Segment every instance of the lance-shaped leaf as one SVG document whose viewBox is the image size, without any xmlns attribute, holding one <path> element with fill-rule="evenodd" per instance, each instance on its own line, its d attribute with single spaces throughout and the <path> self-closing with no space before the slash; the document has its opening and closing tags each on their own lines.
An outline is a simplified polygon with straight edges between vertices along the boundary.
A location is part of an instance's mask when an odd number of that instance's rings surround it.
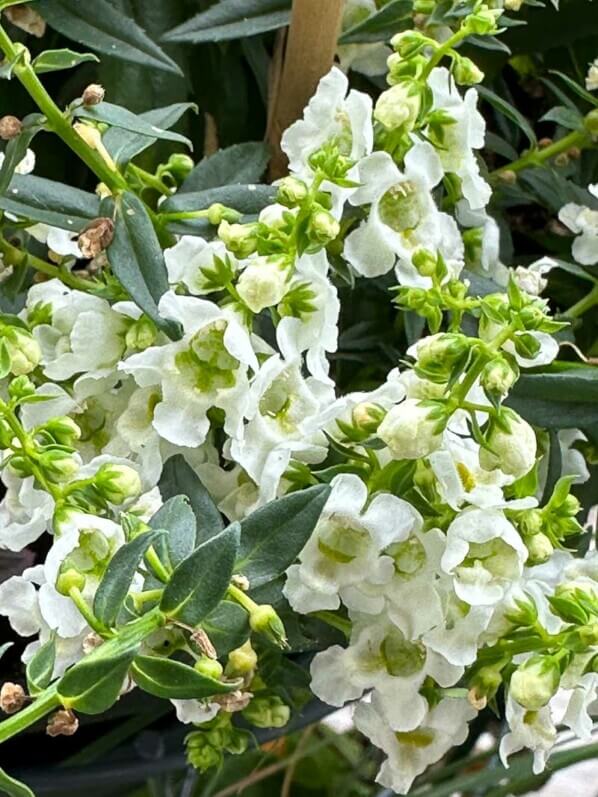
<svg viewBox="0 0 598 797">
<path fill-rule="evenodd" d="M 131 18 L 115 8 L 112 4 L 104 0 L 38 0 L 36 8 L 52 28 L 69 38 L 92 49 L 120 59 L 156 69 L 180 74 L 180 68 Z"/>
<path fill-rule="evenodd" d="M 148 548 L 152 545 L 165 533 L 161 530 L 155 530 L 141 534 L 117 550 L 110 562 L 104 574 L 96 592 L 93 605 L 94 613 L 99 620 L 108 627 L 114 626 L 119 613 L 129 591 L 133 578 L 141 560 Z"/>
<path fill-rule="evenodd" d="M 136 652 L 134 648 L 130 648 L 114 657 L 106 656 L 100 656 L 84 658 L 70 669 L 57 684 L 57 693 L 63 706 L 85 714 L 98 714 L 102 713 L 112 706 L 119 696 L 128 670 Z"/>
<path fill-rule="evenodd" d="M 228 600 L 223 600 L 201 623 L 203 629 L 216 649 L 220 657 L 241 646 L 248 638 L 250 633 L 248 615 L 247 611 L 237 604 Z"/>
<path fill-rule="evenodd" d="M 484 86 L 476 85 L 476 89 L 483 99 L 487 101 L 499 112 L 516 124 L 526 136 L 532 146 L 536 146 L 537 139 L 533 129 L 523 114 L 522 114 L 513 106 L 497 94 Z"/>
<path fill-rule="evenodd" d="M 36 73 L 40 74 L 50 72 L 73 68 L 85 62 L 93 61 L 98 62 L 99 58 L 95 55 L 91 53 L 79 53 L 67 48 L 53 50 L 47 50 L 39 54 L 32 62 L 32 66 Z"/>
<path fill-rule="evenodd" d="M 42 128 L 41 123 L 44 118 L 39 114 L 31 114 L 22 121 L 24 125 L 19 135 L 9 141 L 6 147 L 2 164 L 0 167 L 0 194 L 4 194 L 12 179 L 16 169 L 27 153 L 29 145 L 34 137 Z"/>
<path fill-rule="evenodd" d="M 133 158 L 155 143 L 157 139 L 156 135 L 147 136 L 118 127 L 111 127 L 103 136 L 103 142 L 117 165 L 124 166 Z M 137 117 L 150 125 L 165 129 L 169 128 L 176 124 L 183 114 L 188 110 L 197 108 L 196 104 L 184 102 L 185 103 L 177 103 L 161 108 L 157 108 L 141 114 Z"/>
<path fill-rule="evenodd" d="M 222 0 L 205 11 L 201 12 L 170 31 L 163 37 L 164 41 L 191 42 L 196 43 L 222 41 L 242 38 L 286 26 L 290 19 L 291 0 Z"/>
<path fill-rule="evenodd" d="M 26 674 L 29 693 L 33 695 L 38 694 L 46 688 L 51 681 L 55 664 L 56 650 L 55 640 L 52 636 L 50 640 L 38 648 L 34 655 L 28 663 L 26 669 Z"/>
<path fill-rule="evenodd" d="M 217 535 L 202 544 L 176 568 L 165 590 L 159 608 L 170 617 L 194 626 L 203 620 L 208 614 L 214 610 L 224 596 L 229 585 L 239 547 L 240 527 L 238 523 L 234 523 Z"/>
<path fill-rule="evenodd" d="M 25 784 L 11 777 L 2 769 L 0 769 L 0 791 L 10 797 L 35 797 L 34 792 Z"/>
<path fill-rule="evenodd" d="M 295 560 L 314 530 L 331 490 L 327 485 L 317 485 L 273 501 L 249 515 L 241 524 L 241 540 L 238 559 L 235 564 L 235 572 L 242 574 L 248 578 L 252 588 L 273 580 L 283 573 Z"/>
<path fill-rule="evenodd" d="M 248 184 L 257 183 L 263 175 L 268 163 L 270 153 L 269 148 L 264 142 L 246 142 L 228 147 L 202 159 L 189 174 L 181 185 L 179 192 L 203 191 L 212 188 L 233 184 Z"/>
<path fill-rule="evenodd" d="M 239 681 L 225 683 L 202 674 L 186 664 L 170 659 L 153 656 L 140 655 L 134 659 L 131 669 L 131 674 L 136 683 L 145 691 L 155 696 L 167 699 L 203 699 L 219 694 L 224 694 L 236 689 L 241 685 Z"/>
<path fill-rule="evenodd" d="M 168 459 L 164 467 L 159 485 L 161 496 L 165 499 L 181 494 L 186 496 L 195 515 L 197 526 L 195 546 L 200 544 L 221 532 L 224 526 L 221 515 L 210 495 L 195 472 L 188 464 L 182 455 L 178 454 Z"/>
<path fill-rule="evenodd" d="M 91 220 L 98 217 L 100 210 L 100 200 L 96 195 L 53 181 L 31 175 L 14 175 L 5 194 L 0 194 L 0 209 L 26 219 L 77 232 L 81 231 Z"/>
<path fill-rule="evenodd" d="M 387 40 L 393 35 L 411 25 L 412 21 L 413 0 L 390 0 L 378 10 L 343 33 L 339 40 L 341 44 L 351 43 L 372 42 Z"/>
<path fill-rule="evenodd" d="M 171 566 L 175 567 L 192 553 L 196 546 L 196 522 L 195 515 L 187 498 L 181 494 L 166 501 L 150 520 L 150 526 L 154 529 L 166 529 L 166 537 L 161 542 L 161 549 L 166 547 Z"/>
<path fill-rule="evenodd" d="M 155 139 L 159 139 L 182 143 L 192 149 L 192 144 L 190 140 L 181 134 L 174 132 L 152 123 L 123 107 L 107 102 L 103 102 L 92 106 L 80 105 L 73 114 L 77 117 L 107 124 L 136 134 Z"/>
<path fill-rule="evenodd" d="M 116 220 L 113 240 L 107 250 L 107 256 L 113 271 L 134 302 L 168 335 L 173 338 L 180 337 L 180 328 L 176 322 L 160 317 L 157 304 L 162 294 L 168 290 L 168 279 L 163 253 L 151 220 L 144 205 L 138 197 L 131 192 L 126 192 L 116 200 Z"/>
</svg>

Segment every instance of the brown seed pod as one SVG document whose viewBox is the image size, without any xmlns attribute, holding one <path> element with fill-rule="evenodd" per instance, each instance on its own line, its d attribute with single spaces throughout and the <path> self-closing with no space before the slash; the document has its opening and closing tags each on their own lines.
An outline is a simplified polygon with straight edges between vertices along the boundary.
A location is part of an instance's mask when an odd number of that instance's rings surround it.
<svg viewBox="0 0 598 797">
<path fill-rule="evenodd" d="M 0 689 L 0 709 L 7 714 L 12 714 L 18 712 L 23 706 L 27 700 L 27 696 L 22 686 L 9 682 L 5 682 Z"/>
<path fill-rule="evenodd" d="M 0 139 L 8 141 L 19 136 L 23 128 L 22 122 L 17 117 L 9 115 L 0 118 Z"/>
<path fill-rule="evenodd" d="M 78 244 L 83 256 L 90 259 L 96 257 L 109 246 L 112 241 L 114 233 L 114 223 L 109 217 L 101 217 L 93 220 L 83 229 L 78 238 Z"/>
<path fill-rule="evenodd" d="M 105 96 L 105 88 L 99 84 L 90 84 L 85 89 L 82 96 L 83 104 L 89 106 L 97 105 L 103 101 Z"/>
<path fill-rule="evenodd" d="M 69 709 L 62 709 L 53 714 L 49 719 L 46 730 L 47 735 L 54 737 L 62 735 L 65 736 L 72 736 L 77 730 L 79 726 L 79 721 L 74 712 Z"/>
</svg>

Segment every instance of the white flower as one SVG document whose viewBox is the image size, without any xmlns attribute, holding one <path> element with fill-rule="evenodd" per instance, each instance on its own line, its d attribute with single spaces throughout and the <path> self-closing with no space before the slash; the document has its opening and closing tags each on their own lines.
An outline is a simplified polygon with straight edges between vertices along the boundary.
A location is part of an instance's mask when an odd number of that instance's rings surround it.
<svg viewBox="0 0 598 797">
<path fill-rule="evenodd" d="M 577 441 L 587 441 L 586 435 L 578 429 L 562 429 L 557 432 L 561 451 L 561 476 L 574 476 L 573 484 L 580 484 L 585 482 L 590 478 L 590 474 L 586 460 L 584 456 L 580 451 L 573 447 Z"/>
<path fill-rule="evenodd" d="M 463 197 L 456 205 L 456 218 L 461 225 L 467 228 L 477 228 L 478 243 L 475 253 L 478 257 L 483 274 L 488 276 L 500 285 L 507 285 L 510 272 L 500 260 L 500 232 L 497 222 L 483 209 L 472 210 L 467 200 Z M 472 264 L 468 262 L 468 267 L 472 269 Z M 466 231 L 464 237 L 468 236 Z"/>
<path fill-rule="evenodd" d="M 587 741 L 591 739 L 594 723 L 590 713 L 590 708 L 595 702 L 598 696 L 598 673 L 590 672 L 581 676 L 572 689 L 565 713 L 562 719 L 563 724 L 570 728 L 580 739 Z"/>
<path fill-rule="evenodd" d="M 436 627 L 424 634 L 423 641 L 428 647 L 441 655 L 452 665 L 465 667 L 475 662 L 480 644 L 480 638 L 487 628 L 492 618 L 493 608 L 486 606 L 473 606 L 465 604 L 457 596 L 451 586 L 444 582 L 445 589 L 441 591 L 443 603 L 443 619 Z"/>
<path fill-rule="evenodd" d="M 538 331 L 528 331 L 524 332 L 516 332 L 515 337 L 525 334 L 535 338 L 540 347 L 534 357 L 527 358 L 517 353 L 513 339 L 509 340 L 504 343 L 501 348 L 514 356 L 518 364 L 523 368 L 530 368 L 549 364 L 557 357 L 559 350 L 559 344 L 553 336 L 547 333 Z M 484 341 L 491 342 L 504 330 L 502 326 L 483 317 L 480 322 L 479 331 L 479 335 Z"/>
<path fill-rule="evenodd" d="M 187 724 L 191 723 L 196 724 L 207 722 L 214 718 L 218 713 L 221 707 L 219 703 L 207 703 L 199 700 L 187 699 L 180 700 L 174 699 L 171 702 L 175 708 L 177 719 L 182 723 Z"/>
<path fill-rule="evenodd" d="M 417 459 L 427 456 L 442 445 L 443 432 L 438 430 L 438 420 L 430 417 L 432 408 L 415 399 L 408 399 L 392 407 L 378 428 L 377 435 L 388 447 L 394 459 Z"/>
<path fill-rule="evenodd" d="M 502 511 L 494 509 L 472 509 L 463 512 L 450 525 L 447 532 L 447 546 L 441 562 L 443 571 L 453 576 L 454 589 L 460 599 L 472 605 L 493 605 L 503 598 L 507 585 L 521 576 L 528 553 L 516 529 L 506 518 Z"/>
<path fill-rule="evenodd" d="M 33 334 L 41 349 L 44 374 L 51 379 L 61 381 L 82 373 L 90 373 L 98 377 L 111 371 L 117 364 L 125 349 L 124 337 L 126 322 L 120 314 L 113 311 L 108 302 L 98 297 L 70 289 L 56 279 L 30 287 L 27 302 L 27 310 L 30 315 L 37 305 L 51 305 L 51 321 L 34 327 Z"/>
<path fill-rule="evenodd" d="M 377 495 L 367 506 L 367 488 L 358 476 L 351 474 L 341 474 L 331 482 L 332 490 L 315 530 L 300 555 L 300 564 L 292 566 L 288 571 L 284 592 L 295 611 L 306 613 L 320 609 L 337 609 L 340 604 L 339 592 L 345 587 L 359 583 L 365 579 L 375 583 L 384 583 L 390 579 L 394 569 L 391 557 L 379 555 L 389 544 L 405 539 L 418 521 L 418 515 L 407 502 L 386 493 Z"/>
<path fill-rule="evenodd" d="M 351 70 L 370 76 L 384 75 L 388 69 L 386 62 L 391 50 L 387 45 L 381 42 L 373 43 L 363 43 L 338 45 L 337 52 L 340 67 L 345 73 Z M 378 10 L 374 0 L 346 0 L 343 12 L 342 25 L 343 33 L 366 19 Z"/>
<path fill-rule="evenodd" d="M 585 83 L 587 91 L 593 91 L 598 89 L 598 58 L 597 58 L 589 65 Z"/>
<path fill-rule="evenodd" d="M 484 448 L 480 450 L 480 465 L 489 472 L 498 467 L 506 474 L 510 475 L 517 479 L 528 473 L 535 464 L 537 451 L 537 443 L 534 429 L 513 410 L 504 411 L 504 418 L 509 428 L 509 432 L 495 424 L 492 428 L 487 439 L 490 449 Z"/>
<path fill-rule="evenodd" d="M 572 254 L 576 261 L 583 265 L 595 265 L 598 261 L 598 209 L 592 209 L 573 203 L 567 203 L 559 212 L 558 216 L 560 221 L 577 235 L 572 245 Z M 589 193 L 594 197 L 598 198 L 598 184 L 588 186 Z"/>
<path fill-rule="evenodd" d="M 391 130 L 402 128 L 407 131 L 413 129 L 420 110 L 421 98 L 418 86 L 412 88 L 410 84 L 398 83 L 381 93 L 374 108 L 374 118 L 383 125 L 386 129 Z"/>
<path fill-rule="evenodd" d="M 198 236 L 182 236 L 176 244 L 164 251 L 164 256 L 168 273 L 169 284 L 174 285 L 183 284 L 191 294 L 201 296 L 218 289 L 210 281 L 206 272 L 212 271 L 214 267 L 216 258 L 229 263 L 235 272 L 237 265 L 236 260 L 228 251 L 222 241 L 218 240 L 208 242 Z"/>
<path fill-rule="evenodd" d="M 519 266 L 513 271 L 513 276 L 519 288 L 531 295 L 539 296 L 548 284 L 545 275 L 558 265 L 552 258 L 544 257 L 530 264 L 528 267 Z"/>
<path fill-rule="evenodd" d="M 231 457 L 243 467 L 260 489 L 261 501 L 266 502 L 275 498 L 280 481 L 292 455 L 305 462 L 316 463 L 324 460 L 327 450 L 327 440 L 319 430 L 311 434 L 305 429 L 313 417 L 324 407 L 334 400 L 334 392 L 331 386 L 320 382 L 312 377 L 305 379 L 302 375 L 299 361 L 287 362 L 275 355 L 265 361 L 253 380 L 249 394 L 249 406 L 245 414 L 249 422 L 244 428 L 240 439 L 231 441 Z"/>
<path fill-rule="evenodd" d="M 160 300 L 159 308 L 162 315 L 180 322 L 185 330 L 182 340 L 150 348 L 125 360 L 119 366 L 122 371 L 132 374 L 140 387 L 162 385 L 162 398 L 154 408 L 153 425 L 160 436 L 176 445 L 195 447 L 204 442 L 210 425 L 207 414 L 210 407 L 218 407 L 225 412 L 225 432 L 234 437 L 241 433 L 243 415 L 247 406 L 248 366 L 257 371 L 257 361 L 248 334 L 234 316 L 208 301 L 191 297 L 183 297 L 168 291 Z"/>
<path fill-rule="evenodd" d="M 354 716 L 356 727 L 377 747 L 383 750 L 388 757 L 379 772 L 376 779 L 381 785 L 401 794 L 407 794 L 415 778 L 452 748 L 463 743 L 468 736 L 468 722 L 474 718 L 476 712 L 465 699 L 445 699 L 433 708 L 427 711 L 417 728 L 409 732 L 394 732 L 386 720 L 383 701 L 375 697 L 371 704 L 361 703 L 356 709 Z"/>
<path fill-rule="evenodd" d="M 278 304 L 284 296 L 288 288 L 289 275 L 284 262 L 275 257 L 256 256 L 245 261 L 244 267 L 237 282 L 236 288 L 240 297 L 253 313 L 259 313 L 264 309 Z"/>
<path fill-rule="evenodd" d="M 433 69 L 428 79 L 428 84 L 433 94 L 433 109 L 445 111 L 454 120 L 453 124 L 443 126 L 444 135 L 441 144 L 437 150 L 445 173 L 451 173 L 460 177 L 463 196 L 467 199 L 472 211 L 486 207 L 491 195 L 490 185 L 481 177 L 477 159 L 473 150 L 483 148 L 485 140 L 485 121 L 477 109 L 477 91 L 471 87 L 462 98 L 449 71 L 444 66 Z"/>
<path fill-rule="evenodd" d="M 15 169 L 16 174 L 23 175 L 29 174 L 34 170 L 36 161 L 35 153 L 31 149 L 27 149 L 24 157 L 17 165 Z M 0 168 L 1 168 L 5 158 L 5 154 L 0 152 Z"/>
<path fill-rule="evenodd" d="M 434 254 L 439 251 L 443 256 L 452 275 L 457 277 L 462 267 L 463 243 L 454 219 L 438 210 L 431 192 L 442 178 L 442 169 L 437 153 L 428 142 L 416 140 L 404 159 L 404 172 L 400 171 L 389 154 L 384 152 L 376 152 L 359 163 L 359 181 L 361 185 L 349 199 L 353 205 L 370 205 L 368 217 L 359 227 L 348 235 L 345 241 L 344 256 L 357 272 L 367 277 L 379 276 L 392 270 L 398 257 L 398 277 L 402 284 L 428 287 L 431 278 L 420 276 L 412 263 L 412 255 L 422 247 Z"/>
<path fill-rule="evenodd" d="M 546 706 L 538 711 L 529 711 L 521 707 L 509 694 L 506 704 L 506 717 L 510 730 L 501 740 L 499 751 L 502 763 L 508 768 L 508 757 L 521 749 L 532 749 L 534 756 L 533 771 L 536 775 L 544 770 L 548 756 L 556 740 L 556 728 L 553 721 L 550 706 Z"/>
<path fill-rule="evenodd" d="M 54 500 L 48 493 L 35 487 L 33 476 L 22 480 L 8 469 L 4 469 L 2 479 L 7 491 L 0 505 L 0 548 L 16 551 L 20 551 L 36 540 L 48 529 L 54 510 Z"/>
<path fill-rule="evenodd" d="M 77 242 L 78 233 L 75 231 L 65 230 L 39 223 L 27 228 L 27 232 L 40 242 L 46 244 L 49 250 L 61 256 L 74 257 L 80 260 L 83 256 Z"/>
</svg>

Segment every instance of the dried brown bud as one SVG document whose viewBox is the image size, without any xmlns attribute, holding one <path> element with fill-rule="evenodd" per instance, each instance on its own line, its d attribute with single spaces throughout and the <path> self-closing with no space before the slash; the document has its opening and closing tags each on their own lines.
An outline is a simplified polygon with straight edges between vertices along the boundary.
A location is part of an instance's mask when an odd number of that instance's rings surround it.
<svg viewBox="0 0 598 797">
<path fill-rule="evenodd" d="M 571 159 L 578 160 L 581 156 L 582 151 L 581 148 L 575 146 L 567 150 L 567 154 Z"/>
<path fill-rule="evenodd" d="M 103 101 L 105 96 L 105 91 L 104 87 L 98 84 L 90 84 L 84 91 L 82 96 L 83 104 L 89 106 L 97 105 Z"/>
<path fill-rule="evenodd" d="M 46 29 L 46 23 L 39 13 L 28 5 L 23 4 L 8 7 L 4 9 L 4 13 L 11 23 L 22 30 L 38 38 L 43 37 Z"/>
<path fill-rule="evenodd" d="M 216 660 L 217 658 L 217 651 L 205 631 L 200 628 L 196 628 L 191 635 L 191 642 L 206 656 L 211 659 Z"/>
<path fill-rule="evenodd" d="M 223 710 L 230 713 L 238 712 L 244 710 L 249 704 L 253 696 L 252 692 L 244 692 L 240 690 L 228 693 L 217 695 L 211 698 L 212 702 L 220 704 Z"/>
<path fill-rule="evenodd" d="M 102 645 L 104 641 L 102 637 L 98 634 L 94 632 L 90 632 L 84 639 L 82 645 L 83 651 L 86 655 L 90 653 L 97 648 Z"/>
<path fill-rule="evenodd" d="M 54 737 L 62 735 L 67 736 L 72 736 L 77 730 L 79 726 L 79 721 L 74 712 L 69 709 L 63 709 L 58 711 L 50 717 L 47 725 L 46 732 L 49 736 Z"/>
<path fill-rule="evenodd" d="M 478 711 L 482 711 L 486 707 L 487 703 L 487 696 L 479 694 L 475 687 L 469 690 L 467 697 L 468 701 L 472 707 Z"/>
<path fill-rule="evenodd" d="M 538 140 L 538 146 L 540 149 L 544 149 L 553 144 L 553 140 L 549 137 L 544 137 Z"/>
<path fill-rule="evenodd" d="M 569 155 L 565 152 L 558 154 L 554 159 L 554 165 L 560 168 L 567 166 L 569 162 Z"/>
<path fill-rule="evenodd" d="M 242 591 L 246 592 L 250 589 L 250 584 L 249 579 L 245 576 L 237 574 L 234 574 L 231 579 L 231 583 L 236 587 Z"/>
<path fill-rule="evenodd" d="M 112 241 L 114 233 L 114 222 L 109 218 L 103 216 L 92 221 L 83 229 L 78 238 L 78 245 L 84 258 L 92 258 L 96 257 L 105 249 L 109 246 Z"/>
<path fill-rule="evenodd" d="M 16 116 L 9 115 L 0 118 L 0 139 L 7 141 L 16 138 L 21 133 L 23 126 L 21 122 Z"/>
<path fill-rule="evenodd" d="M 506 169 L 498 172 L 498 176 L 501 181 L 509 185 L 514 184 L 517 180 L 517 175 L 514 171 Z"/>
<path fill-rule="evenodd" d="M 0 689 L 0 708 L 7 714 L 12 714 L 18 712 L 23 706 L 27 700 L 27 696 L 22 686 L 9 682 L 5 682 Z"/>
</svg>

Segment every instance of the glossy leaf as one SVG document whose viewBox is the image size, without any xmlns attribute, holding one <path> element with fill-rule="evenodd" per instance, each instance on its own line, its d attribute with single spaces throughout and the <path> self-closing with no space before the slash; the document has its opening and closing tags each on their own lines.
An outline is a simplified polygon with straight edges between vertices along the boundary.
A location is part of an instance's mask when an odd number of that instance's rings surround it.
<svg viewBox="0 0 598 797">
<path fill-rule="evenodd" d="M 67 48 L 53 50 L 46 50 L 39 54 L 32 62 L 32 66 L 36 73 L 40 74 L 74 68 L 82 63 L 94 61 L 98 63 L 99 59 L 96 55 L 89 53 L 79 53 Z"/>
<path fill-rule="evenodd" d="M 136 683 L 145 691 L 155 696 L 167 699 L 204 699 L 214 695 L 227 693 L 239 687 L 239 681 L 229 683 L 225 683 L 197 672 L 193 667 L 175 660 L 153 656 L 140 655 L 134 659 L 131 669 L 131 674 Z"/>
<path fill-rule="evenodd" d="M 330 492 L 330 488 L 325 485 L 317 485 L 273 501 L 249 515 L 241 524 L 241 540 L 239 554 L 234 571 L 248 577 L 251 587 L 256 587 L 273 580 L 282 574 L 295 560 L 314 530 Z"/>
<path fill-rule="evenodd" d="M 290 20 L 291 0 L 222 0 L 170 31 L 163 37 L 164 41 L 201 43 L 222 41 L 247 37 L 286 26 Z"/>
<path fill-rule="evenodd" d="M 339 44 L 370 42 L 387 40 L 405 27 L 407 23 L 412 25 L 412 18 L 413 4 L 412 0 L 390 0 L 377 11 L 343 33 L 339 40 Z"/>
<path fill-rule="evenodd" d="M 2 769 L 0 769 L 0 791 L 10 797 L 35 797 L 34 792 L 25 784 L 11 777 Z"/>
<path fill-rule="evenodd" d="M 28 663 L 26 669 L 26 674 L 29 693 L 33 695 L 37 694 L 44 690 L 51 682 L 54 669 L 56 654 L 56 647 L 54 638 L 51 638 L 49 641 L 39 647 Z"/>
<path fill-rule="evenodd" d="M 223 600 L 202 622 L 202 627 L 205 631 L 218 652 L 219 657 L 224 656 L 244 643 L 249 636 L 250 631 L 247 612 L 239 605 L 231 601 Z"/>
<path fill-rule="evenodd" d="M 180 187 L 179 192 L 204 191 L 208 189 L 235 184 L 249 184 L 258 182 L 264 173 L 269 159 L 269 147 L 263 142 L 246 142 L 223 149 L 203 159 L 190 173 Z"/>
<path fill-rule="evenodd" d="M 0 209 L 25 218 L 67 230 L 80 231 L 94 218 L 99 215 L 100 201 L 96 195 L 53 181 L 31 175 L 14 175 L 9 187 L 4 195 L 0 194 Z"/>
<path fill-rule="evenodd" d="M 217 535 L 203 543 L 186 559 L 178 565 L 165 589 L 160 606 L 161 610 L 170 617 L 194 626 L 200 622 L 215 609 L 224 596 L 229 585 L 239 546 L 240 528 L 238 523 L 234 523 Z"/>
<path fill-rule="evenodd" d="M 168 499 L 180 494 L 186 496 L 195 515 L 196 523 L 196 546 L 218 534 L 224 527 L 221 515 L 209 493 L 202 483 L 198 476 L 188 464 L 182 455 L 178 454 L 167 460 L 164 466 L 159 485 L 160 491 L 163 499 Z"/>
<path fill-rule="evenodd" d="M 125 678 L 135 654 L 135 649 L 129 649 L 114 658 L 106 656 L 88 657 L 83 659 L 75 665 L 62 677 L 57 686 L 57 692 L 62 704 L 66 707 L 85 714 L 98 714 L 102 713 L 112 706 L 118 698 Z"/>
<path fill-rule="evenodd" d="M 117 165 L 123 166 L 158 140 L 156 136 L 150 136 L 126 130 L 121 127 L 112 127 L 103 135 L 103 142 Z M 175 124 L 187 110 L 196 109 L 194 103 L 177 103 L 140 114 L 137 118 L 152 126 L 157 126 L 163 129 L 169 128 Z"/>
<path fill-rule="evenodd" d="M 155 530 L 141 534 L 118 549 L 110 561 L 96 592 L 93 607 L 94 613 L 99 620 L 108 627 L 115 625 L 116 621 L 130 588 L 132 581 L 140 562 L 149 547 L 155 543 L 164 534 L 163 530 Z"/>
<path fill-rule="evenodd" d="M 88 106 L 83 105 L 78 107 L 73 114 L 77 117 L 106 124 L 153 139 L 159 139 L 181 143 L 192 149 L 192 145 L 189 139 L 178 133 L 165 129 L 154 123 L 149 122 L 141 116 L 134 114 L 123 107 L 106 102 L 102 102 L 96 105 Z"/>
<path fill-rule="evenodd" d="M 150 526 L 154 529 L 166 529 L 166 536 L 162 543 L 167 549 L 171 565 L 175 567 L 192 553 L 195 547 L 196 539 L 196 522 L 194 513 L 188 500 L 184 495 L 178 495 L 167 500 L 150 521 Z"/>
<path fill-rule="evenodd" d="M 139 198 L 131 192 L 125 192 L 116 201 L 116 220 L 113 240 L 106 253 L 113 271 L 134 302 L 167 334 L 173 338 L 180 337 L 180 329 L 176 322 L 162 318 L 159 313 L 157 304 L 162 294 L 168 290 L 168 278 L 162 250 L 146 208 Z"/>
<path fill-rule="evenodd" d="M 181 72 L 178 65 L 128 16 L 117 10 L 106 0 L 95 0 L 91 3 L 86 0 L 38 0 L 36 8 L 52 28 L 69 38 L 99 52 L 156 69 L 177 73 Z"/>
</svg>

